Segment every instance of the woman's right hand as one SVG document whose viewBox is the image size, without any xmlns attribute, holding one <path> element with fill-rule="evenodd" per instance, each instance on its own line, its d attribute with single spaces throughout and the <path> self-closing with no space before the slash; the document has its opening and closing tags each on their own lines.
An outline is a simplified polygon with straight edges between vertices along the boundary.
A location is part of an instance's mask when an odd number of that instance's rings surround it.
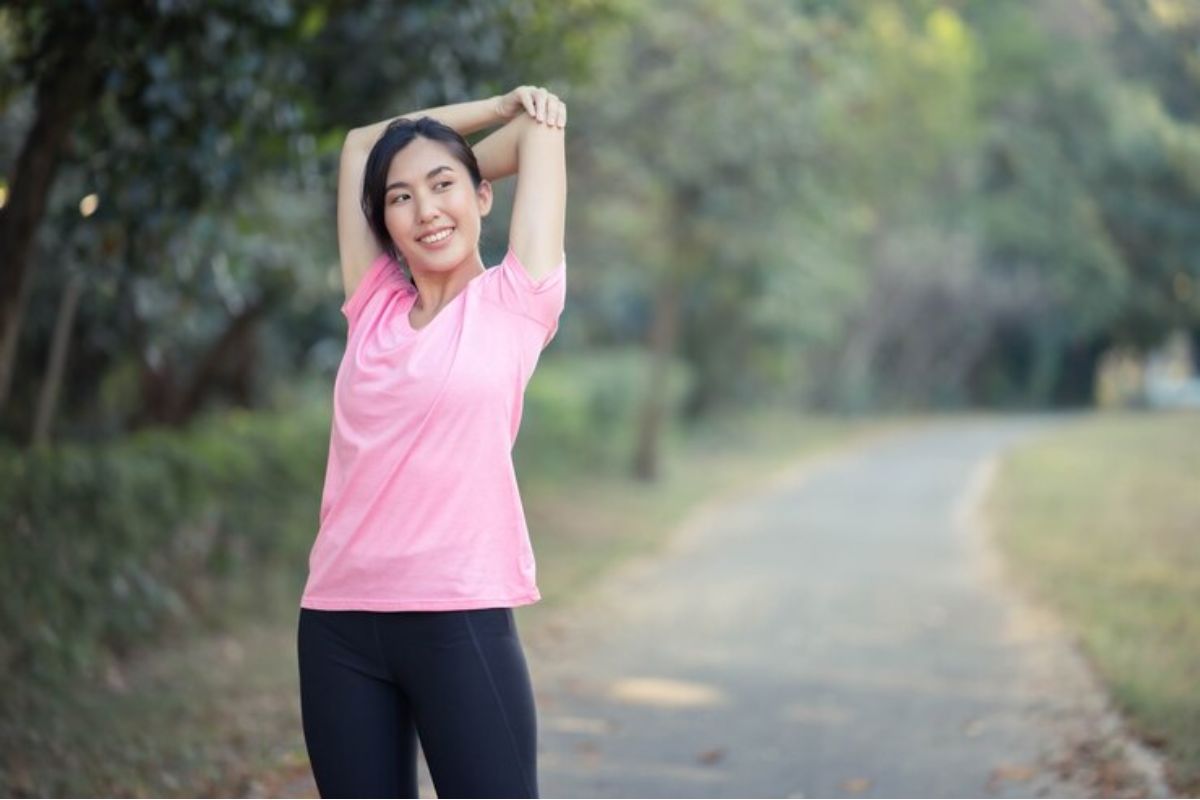
<svg viewBox="0 0 1200 800">
<path fill-rule="evenodd" d="M 543 87 L 525 85 L 516 88 L 506 94 L 496 96 L 496 113 L 505 120 L 510 120 L 523 110 L 539 121 L 554 127 L 565 128 L 567 115 L 566 105 L 556 96 Z"/>
</svg>

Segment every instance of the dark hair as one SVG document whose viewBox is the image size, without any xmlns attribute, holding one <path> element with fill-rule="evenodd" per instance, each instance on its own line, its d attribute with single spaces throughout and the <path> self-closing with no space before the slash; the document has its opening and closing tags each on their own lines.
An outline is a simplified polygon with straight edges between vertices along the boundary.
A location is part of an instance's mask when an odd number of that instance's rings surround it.
<svg viewBox="0 0 1200 800">
<path fill-rule="evenodd" d="M 403 256 L 392 240 L 385 223 L 385 208 L 387 177 L 393 157 L 406 147 L 418 136 L 443 143 L 455 158 L 465 166 L 476 189 L 481 185 L 482 177 L 474 151 L 468 142 L 452 128 L 427 115 L 416 119 L 401 117 L 391 121 L 371 150 L 366 163 L 362 190 L 361 205 L 369 225 L 379 244 L 396 262 L 406 267 Z"/>
</svg>

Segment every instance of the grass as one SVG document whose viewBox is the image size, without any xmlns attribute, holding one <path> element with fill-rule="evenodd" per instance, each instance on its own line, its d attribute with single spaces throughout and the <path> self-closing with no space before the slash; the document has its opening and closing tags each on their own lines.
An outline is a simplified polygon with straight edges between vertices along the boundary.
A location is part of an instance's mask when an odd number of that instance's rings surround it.
<svg viewBox="0 0 1200 800">
<path fill-rule="evenodd" d="M 1166 755 L 1169 777 L 1177 792 L 1191 796 L 1200 795 L 1200 414 L 1193 412 L 1156 413 L 1112 412 L 1085 417 L 1064 430 L 1014 451 L 1001 467 L 987 505 L 997 531 L 997 541 L 1025 589 L 1055 609 L 1076 632 L 1083 649 L 1137 736 Z"/>
<path fill-rule="evenodd" d="M 260 579 L 274 587 L 246 595 L 277 598 L 268 607 L 257 606 L 229 629 L 165 644 L 123 664 L 110 664 L 106 686 L 80 686 L 76 691 L 48 693 L 22 686 L 20 718 L 0 720 L 0 792 L 17 796 L 292 796 L 312 790 L 300 724 L 295 656 L 296 602 L 303 585 L 303 565 Z M 581 598 L 587 588 L 630 556 L 655 551 L 698 503 L 751 490 L 773 473 L 799 459 L 863 436 L 908 424 L 909 420 L 851 420 L 762 411 L 728 416 L 685 434 L 673 430 L 667 437 L 660 480 L 648 486 L 611 473 L 523 470 L 521 488 L 537 559 L 542 602 L 518 609 L 521 626 L 537 625 L 541 613 Z"/>
<path fill-rule="evenodd" d="M 283 688 L 295 683 L 294 628 L 284 622 L 291 610 L 278 601 L 235 622 L 229 629 L 189 635 L 137 653 L 126 662 L 109 661 L 101 670 L 105 678 L 97 685 L 77 684 L 68 690 L 38 685 L 6 686 L 14 717 L 0 721 L 0 794 L 7 796 L 157 797 L 288 796 L 277 786 L 290 775 L 308 776 L 297 702 Z M 277 598 L 299 597 L 295 576 L 280 573 L 261 577 L 273 586 L 265 591 Z"/>
</svg>

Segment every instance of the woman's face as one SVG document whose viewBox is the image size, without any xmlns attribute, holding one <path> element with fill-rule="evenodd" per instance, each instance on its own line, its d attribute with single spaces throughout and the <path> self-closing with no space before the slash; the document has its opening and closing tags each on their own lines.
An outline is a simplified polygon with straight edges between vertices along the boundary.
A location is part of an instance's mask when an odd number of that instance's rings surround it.
<svg viewBox="0 0 1200 800">
<path fill-rule="evenodd" d="M 389 233 L 410 266 L 437 271 L 452 269 L 478 253 L 482 218 L 489 213 L 492 201 L 491 184 L 485 180 L 476 191 L 466 167 L 441 143 L 418 136 L 394 156 L 388 172 L 385 193 L 385 222 Z M 448 237 L 440 241 L 421 240 L 427 234 L 452 228 Z"/>
</svg>

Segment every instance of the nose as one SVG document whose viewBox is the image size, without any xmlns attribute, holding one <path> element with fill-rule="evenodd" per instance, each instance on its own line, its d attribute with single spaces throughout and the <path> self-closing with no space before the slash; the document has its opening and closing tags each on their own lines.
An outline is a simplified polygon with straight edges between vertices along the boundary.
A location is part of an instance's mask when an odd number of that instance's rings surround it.
<svg viewBox="0 0 1200 800">
<path fill-rule="evenodd" d="M 436 203 L 432 197 L 422 197 L 417 200 L 418 204 L 418 219 L 423 224 L 427 224 L 437 219 L 439 215 L 436 207 Z"/>
</svg>

